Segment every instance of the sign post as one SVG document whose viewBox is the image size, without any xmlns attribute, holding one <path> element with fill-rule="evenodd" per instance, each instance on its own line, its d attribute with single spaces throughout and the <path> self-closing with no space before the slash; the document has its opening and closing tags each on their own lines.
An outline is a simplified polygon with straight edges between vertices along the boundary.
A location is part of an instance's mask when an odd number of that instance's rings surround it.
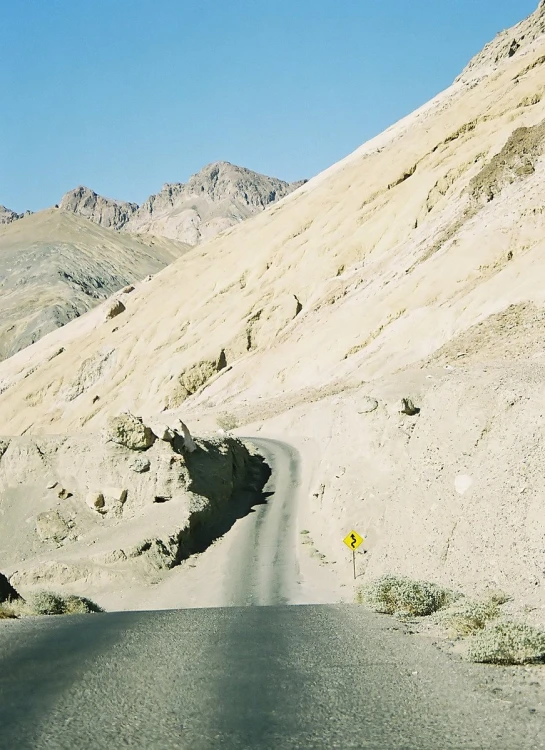
<svg viewBox="0 0 545 750">
<path fill-rule="evenodd" d="M 356 549 L 364 542 L 364 539 L 354 530 L 345 537 L 343 541 L 352 552 L 353 569 L 354 579 L 356 579 L 356 574 L 355 553 Z"/>
</svg>

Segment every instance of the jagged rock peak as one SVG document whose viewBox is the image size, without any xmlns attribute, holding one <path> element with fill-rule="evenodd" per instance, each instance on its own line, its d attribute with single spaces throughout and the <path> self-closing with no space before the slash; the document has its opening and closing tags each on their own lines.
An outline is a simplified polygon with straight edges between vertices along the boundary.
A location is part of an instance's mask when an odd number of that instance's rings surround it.
<svg viewBox="0 0 545 750">
<path fill-rule="evenodd" d="M 130 219 L 124 229 L 130 232 L 146 233 L 164 236 L 194 245 L 262 211 L 300 186 L 304 181 L 289 183 L 277 178 L 266 176 L 224 161 L 210 163 L 190 178 L 187 183 L 166 183 L 159 193 L 151 196 Z"/>
<path fill-rule="evenodd" d="M 146 206 L 150 201 L 154 203 L 159 196 L 173 199 L 183 193 L 187 198 L 191 195 L 199 197 L 206 197 L 213 201 L 217 201 L 233 197 L 241 199 L 249 205 L 258 208 L 262 208 L 286 195 L 294 189 L 306 182 L 289 183 L 274 177 L 269 177 L 245 168 L 237 166 L 225 161 L 217 161 L 207 165 L 197 173 L 191 176 L 187 183 L 166 183 L 159 194 L 151 196 L 142 206 L 140 210 L 145 210 Z"/>
<path fill-rule="evenodd" d="M 545 0 L 540 0 L 537 9 L 528 17 L 516 25 L 501 32 L 472 59 L 456 81 L 466 82 L 482 77 L 492 72 L 504 61 L 524 52 L 533 42 L 545 33 Z"/>
<path fill-rule="evenodd" d="M 22 213 L 18 213 L 9 209 L 2 205 L 0 205 L 0 225 L 5 224 L 9 224 L 17 220 L 22 218 L 26 215 L 28 215 L 32 212 L 28 211 Z"/>
<path fill-rule="evenodd" d="M 89 188 L 82 185 L 64 194 L 60 204 L 60 208 L 79 215 L 107 228 L 120 229 L 126 224 L 130 217 L 138 208 L 137 204 L 110 199 L 99 195 Z"/>
</svg>

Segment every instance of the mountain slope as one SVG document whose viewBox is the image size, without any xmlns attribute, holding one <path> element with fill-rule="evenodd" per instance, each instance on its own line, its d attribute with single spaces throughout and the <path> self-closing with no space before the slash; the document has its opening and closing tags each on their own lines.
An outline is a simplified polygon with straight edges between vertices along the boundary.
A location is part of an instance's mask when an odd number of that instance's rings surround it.
<svg viewBox="0 0 545 750">
<path fill-rule="evenodd" d="M 543 398 L 545 378 L 542 324 L 545 313 L 545 108 L 543 74 L 545 69 L 544 4 L 524 24 L 529 39 L 511 55 L 504 55 L 505 34 L 488 47 L 479 76 L 460 79 L 435 99 L 252 220 L 198 246 L 129 297 L 126 311 L 110 323 L 96 310 L 0 365 L 0 415 L 5 431 L 47 433 L 100 430 L 109 414 L 130 408 L 134 413 L 172 412 L 203 428 L 216 428 L 216 419 L 285 435 L 310 454 L 308 465 L 314 467 L 305 522 L 317 548 L 333 562 L 343 563 L 341 538 L 354 527 L 367 539 L 361 577 L 390 571 L 437 580 L 473 592 L 499 587 L 526 603 L 537 620 L 545 621 L 543 493 Z M 117 367 L 103 376 L 99 365 L 104 352 L 115 352 Z M 401 398 L 411 398 L 419 410 L 401 409 Z"/>
<path fill-rule="evenodd" d="M 104 226 L 131 232 L 166 237 L 194 245 L 260 212 L 300 186 L 303 182 L 289 184 L 281 180 L 265 176 L 225 162 L 217 162 L 209 165 L 196 174 L 185 184 L 180 183 L 166 184 L 158 194 L 150 196 L 142 206 L 116 201 L 102 197 L 85 187 L 79 187 L 63 196 L 60 206 Z"/>
<path fill-rule="evenodd" d="M 150 244 L 129 236 L 121 236 L 61 210 L 52 209 L 19 220 L 0 230 L 0 359 L 6 358 L 39 339 L 44 335 L 86 312 L 121 288 L 161 269 L 184 252 L 187 247 L 168 240 L 155 240 Z"/>
</svg>

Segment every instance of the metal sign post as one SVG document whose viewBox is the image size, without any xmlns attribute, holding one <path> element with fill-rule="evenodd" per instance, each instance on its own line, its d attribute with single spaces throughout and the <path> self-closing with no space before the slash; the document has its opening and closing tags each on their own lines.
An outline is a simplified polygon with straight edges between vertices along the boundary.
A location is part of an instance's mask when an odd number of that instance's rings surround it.
<svg viewBox="0 0 545 750">
<path fill-rule="evenodd" d="M 355 552 L 358 547 L 364 542 L 364 539 L 354 530 L 345 537 L 343 541 L 349 548 L 352 552 L 353 568 L 354 580 L 356 580 L 356 573 Z"/>
</svg>

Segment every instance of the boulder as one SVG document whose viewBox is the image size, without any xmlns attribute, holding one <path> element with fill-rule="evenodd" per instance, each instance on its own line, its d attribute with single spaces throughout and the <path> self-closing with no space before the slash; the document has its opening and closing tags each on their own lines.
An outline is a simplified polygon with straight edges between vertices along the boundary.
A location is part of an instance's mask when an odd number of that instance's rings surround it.
<svg viewBox="0 0 545 750">
<path fill-rule="evenodd" d="M 150 470 L 151 463 L 148 457 L 136 455 L 129 465 L 130 469 L 137 473 L 144 473 Z"/>
<path fill-rule="evenodd" d="M 106 320 L 110 320 L 117 316 L 126 310 L 125 306 L 120 300 L 116 299 L 109 305 L 106 311 L 105 318 Z"/>
<path fill-rule="evenodd" d="M 0 603 L 11 600 L 21 599 L 21 597 L 15 589 L 11 585 L 9 581 L 6 576 L 0 573 Z"/>
<path fill-rule="evenodd" d="M 66 538 L 70 531 L 68 524 L 60 515 L 57 511 L 48 511 L 39 514 L 36 519 L 36 530 L 39 536 L 42 541 L 49 541 L 60 542 Z"/>
<path fill-rule="evenodd" d="M 162 441 L 168 442 L 172 442 L 175 437 L 175 432 L 167 425 L 163 423 L 159 422 L 150 422 L 148 425 L 155 437 Z"/>
<path fill-rule="evenodd" d="M 155 440 L 155 436 L 149 427 L 143 424 L 142 420 L 129 413 L 124 413 L 109 419 L 105 434 L 106 440 L 113 442 L 133 450 L 145 450 L 151 446 Z"/>
<path fill-rule="evenodd" d="M 110 502 L 107 504 L 116 503 L 123 505 L 126 500 L 127 496 L 127 490 L 122 488 L 116 487 L 105 487 L 103 494 L 103 499 L 105 498 Z"/>
<path fill-rule="evenodd" d="M 100 492 L 89 492 L 86 497 L 86 502 L 89 507 L 94 510 L 100 510 L 104 508 L 105 502 L 104 495 Z"/>
</svg>

